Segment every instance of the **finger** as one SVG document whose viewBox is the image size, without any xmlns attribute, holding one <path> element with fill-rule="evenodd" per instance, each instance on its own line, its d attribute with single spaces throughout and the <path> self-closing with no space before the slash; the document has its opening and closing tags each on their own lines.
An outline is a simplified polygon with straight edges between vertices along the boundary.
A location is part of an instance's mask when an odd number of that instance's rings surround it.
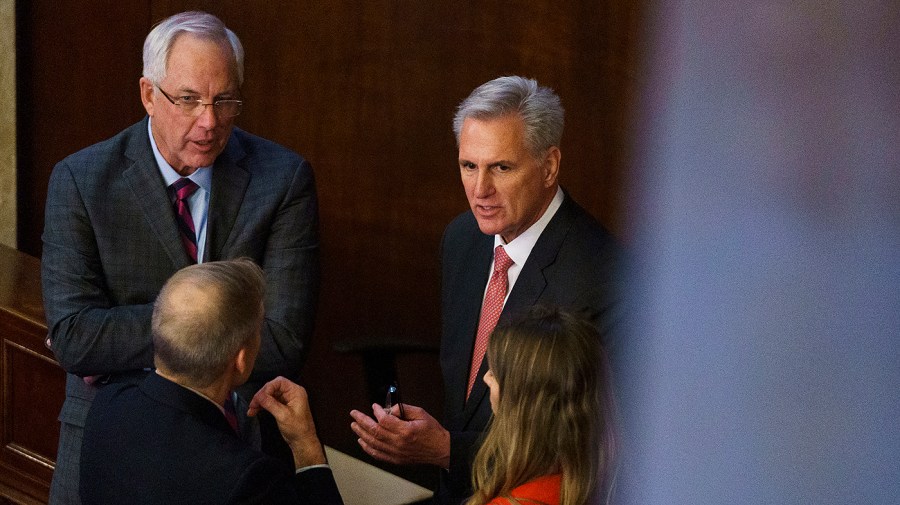
<svg viewBox="0 0 900 505">
<path fill-rule="evenodd" d="M 373 420 L 366 414 L 354 409 L 355 410 L 351 410 L 350 415 L 352 418 L 358 422 L 363 422 L 368 419 L 370 422 L 375 423 L 375 421 Z"/>
<path fill-rule="evenodd" d="M 351 414 L 356 422 L 351 423 L 351 428 L 357 436 L 374 449 L 386 454 L 395 455 L 396 451 L 395 445 L 399 443 L 402 436 L 393 430 L 397 428 L 402 428 L 405 422 L 387 414 L 379 405 L 375 415 L 382 415 L 382 422 L 379 423 L 359 411 L 352 411 Z"/>
<path fill-rule="evenodd" d="M 378 424 L 366 418 L 370 422 L 366 423 L 365 421 L 351 423 L 351 428 L 358 437 L 365 439 L 371 443 L 375 443 L 377 441 L 375 435 L 378 430 Z"/>
<path fill-rule="evenodd" d="M 354 421 L 363 429 L 367 431 L 371 431 L 378 424 L 375 420 L 363 413 L 356 410 L 352 410 L 350 414 Z"/>
<path fill-rule="evenodd" d="M 393 438 L 393 433 L 386 429 L 384 425 L 363 414 L 359 413 L 356 419 L 357 428 L 355 431 L 358 435 L 365 438 L 371 443 L 385 443 L 390 442 Z"/>
<path fill-rule="evenodd" d="M 363 433 L 363 437 L 371 444 L 375 445 L 379 445 L 383 443 L 384 431 L 379 424 L 375 424 L 372 426 Z"/>
<path fill-rule="evenodd" d="M 380 418 L 378 424 L 388 433 L 393 434 L 402 434 L 405 430 L 408 424 L 408 422 L 395 415 L 391 415 L 385 409 L 384 415 Z"/>
<path fill-rule="evenodd" d="M 395 464 L 400 464 L 400 460 L 392 455 L 382 450 L 378 449 L 361 438 L 357 440 L 361 448 L 368 454 L 374 458 L 383 461 Z"/>
<path fill-rule="evenodd" d="M 423 420 L 431 422 L 435 419 L 423 408 L 408 404 L 404 404 L 404 419 L 407 421 L 419 421 Z"/>
<path fill-rule="evenodd" d="M 361 441 L 373 450 L 375 450 L 385 455 L 394 455 L 395 450 L 389 440 L 385 440 L 386 433 L 379 425 L 375 424 L 371 430 L 367 430 L 357 423 L 352 423 L 351 427 Z"/>
<path fill-rule="evenodd" d="M 289 414 L 290 409 L 277 398 L 267 394 L 261 394 L 257 393 L 253 398 L 258 401 L 258 406 L 269 412 L 278 419 L 282 419 Z"/>
<path fill-rule="evenodd" d="M 258 391 L 251 400 L 248 406 L 247 415 L 250 416 L 254 416 L 262 409 L 261 402 L 261 398 L 263 395 L 261 391 Z"/>
<path fill-rule="evenodd" d="M 351 423 L 351 428 L 358 437 L 365 438 L 372 440 L 375 440 L 372 431 L 368 428 L 356 422 Z"/>
<path fill-rule="evenodd" d="M 309 401 L 307 392 L 303 387 L 293 383 L 288 382 L 282 392 L 281 400 L 290 407 L 295 410 L 309 410 Z"/>
<path fill-rule="evenodd" d="M 260 406 L 260 399 L 265 396 L 272 396 L 277 392 L 278 387 L 275 383 L 277 379 L 276 379 L 265 384 L 256 392 L 251 400 L 249 407 L 254 409 L 259 410 Z"/>
<path fill-rule="evenodd" d="M 387 410 L 386 410 L 379 404 L 376 403 L 372 405 L 374 415 L 377 421 L 381 423 L 383 418 L 387 417 L 389 415 Z"/>
<path fill-rule="evenodd" d="M 361 426 L 356 422 L 352 422 L 350 426 L 352 431 L 359 437 L 362 437 L 365 432 Z"/>
<path fill-rule="evenodd" d="M 261 390 L 266 394 L 279 400 L 283 403 L 288 403 L 296 394 L 296 390 L 299 386 L 296 385 L 284 378 L 279 376 L 265 384 Z"/>
</svg>

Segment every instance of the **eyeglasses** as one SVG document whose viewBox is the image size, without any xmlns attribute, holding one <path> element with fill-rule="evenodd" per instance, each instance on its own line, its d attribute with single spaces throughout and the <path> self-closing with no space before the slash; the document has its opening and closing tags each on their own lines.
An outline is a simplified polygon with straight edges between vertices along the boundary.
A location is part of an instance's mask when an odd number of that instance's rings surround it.
<svg viewBox="0 0 900 505">
<path fill-rule="evenodd" d="M 185 115 L 196 117 L 200 115 L 206 106 L 213 106 L 214 113 L 219 117 L 226 118 L 237 116 L 242 112 L 243 100 L 234 100 L 230 99 L 220 100 L 216 100 L 210 103 L 203 103 L 199 97 L 188 95 L 178 97 L 177 102 L 158 85 L 155 85 L 158 90 L 174 105 L 179 107 Z"/>
</svg>

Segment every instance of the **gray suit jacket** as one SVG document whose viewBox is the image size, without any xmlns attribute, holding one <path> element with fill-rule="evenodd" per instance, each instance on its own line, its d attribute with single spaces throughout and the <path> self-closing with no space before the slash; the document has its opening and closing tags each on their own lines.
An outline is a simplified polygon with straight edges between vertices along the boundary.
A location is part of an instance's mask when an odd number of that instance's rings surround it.
<svg viewBox="0 0 900 505">
<path fill-rule="evenodd" d="M 465 399 L 469 369 L 483 296 L 493 255 L 494 237 L 481 233 L 473 214 L 467 211 L 449 224 L 442 240 L 442 333 L 440 358 L 445 388 L 445 428 L 451 433 L 451 463 L 449 472 L 443 472 L 436 498 L 437 503 L 458 505 L 470 493 L 471 462 L 479 446 L 479 439 L 491 416 L 488 389 L 482 380 L 476 380 L 469 400 Z M 592 217 L 566 194 L 563 203 L 537 241 L 504 305 L 501 321 L 536 304 L 559 306 L 586 316 L 596 324 L 604 336 L 607 347 L 613 346 L 614 327 L 618 324 L 620 308 L 618 278 L 620 274 L 620 251 L 613 237 Z M 483 376 L 488 367 L 484 359 L 478 376 Z"/>
<path fill-rule="evenodd" d="M 56 164 L 49 181 L 43 241 L 42 286 L 51 347 L 63 368 L 68 372 L 66 396 L 59 420 L 82 427 L 97 388 L 86 385 L 80 376 L 111 375 L 113 381 L 137 381 L 153 363 L 150 324 L 153 303 L 161 287 L 173 273 L 191 262 L 180 243 L 174 210 L 152 154 L 146 118 L 111 138 L 74 154 Z M 205 261 L 244 257 L 253 258 L 267 273 L 266 316 L 261 348 L 253 376 L 244 394 L 276 375 L 297 376 L 312 332 L 320 279 L 317 198 L 311 166 L 301 156 L 279 145 L 235 128 L 227 145 L 213 166 Z"/>
</svg>

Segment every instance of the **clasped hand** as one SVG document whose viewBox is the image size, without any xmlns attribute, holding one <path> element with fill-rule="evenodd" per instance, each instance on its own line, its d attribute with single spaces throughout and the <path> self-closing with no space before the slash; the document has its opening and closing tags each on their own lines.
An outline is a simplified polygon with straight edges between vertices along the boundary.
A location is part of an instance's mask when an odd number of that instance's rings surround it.
<svg viewBox="0 0 900 505">
<path fill-rule="evenodd" d="M 355 420 L 351 424 L 351 428 L 359 437 L 358 442 L 365 452 L 377 459 L 395 464 L 429 464 L 448 469 L 450 458 L 450 434 L 429 414 L 424 409 L 404 403 L 405 420 L 398 418 L 399 406 L 393 406 L 390 412 L 376 403 L 372 406 L 375 419 L 357 410 L 351 411 L 350 415 Z"/>
</svg>

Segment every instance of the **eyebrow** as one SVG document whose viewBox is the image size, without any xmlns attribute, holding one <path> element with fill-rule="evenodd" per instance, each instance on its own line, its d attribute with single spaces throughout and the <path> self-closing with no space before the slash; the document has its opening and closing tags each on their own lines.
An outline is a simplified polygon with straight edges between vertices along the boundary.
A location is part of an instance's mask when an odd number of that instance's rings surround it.
<svg viewBox="0 0 900 505">
<path fill-rule="evenodd" d="M 517 164 L 510 160 L 498 160 L 487 165 L 488 168 L 499 166 L 503 165 L 513 167 L 517 166 Z M 476 165 L 478 164 L 466 159 L 460 158 L 459 157 L 458 162 L 460 165 L 465 164 L 471 164 Z"/>
<path fill-rule="evenodd" d="M 237 92 L 229 90 L 218 94 L 212 97 L 213 100 L 220 99 L 233 99 L 237 96 Z M 181 88 L 175 93 L 181 93 L 199 96 L 202 96 L 202 94 L 194 89 L 184 87 L 186 88 Z"/>
</svg>

